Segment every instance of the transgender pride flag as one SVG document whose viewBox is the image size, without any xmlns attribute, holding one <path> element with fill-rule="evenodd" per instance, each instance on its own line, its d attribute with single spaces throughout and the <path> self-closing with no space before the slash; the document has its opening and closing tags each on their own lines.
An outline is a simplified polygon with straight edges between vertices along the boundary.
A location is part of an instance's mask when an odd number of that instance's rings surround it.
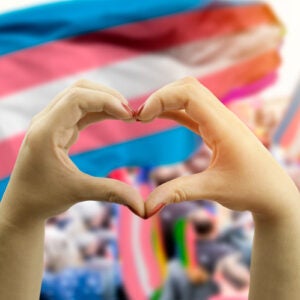
<svg viewBox="0 0 300 300">
<path fill-rule="evenodd" d="M 188 75 L 195 76 L 221 99 L 227 102 L 235 95 L 255 90 L 271 83 L 274 78 L 274 72 L 279 65 L 278 46 L 282 40 L 282 27 L 270 8 L 266 4 L 257 3 L 232 4 L 206 0 L 133 0 L 129 1 L 113 0 L 71 0 L 67 1 L 34 1 L 38 4 L 13 9 L 0 13 L 0 199 L 4 191 L 15 162 L 19 148 L 32 117 L 46 106 L 55 95 L 78 79 L 85 78 L 110 86 L 120 91 L 130 102 L 133 107 L 138 107 L 153 91 L 170 82 Z M 111 170 L 124 166 L 152 166 L 180 161 L 188 157 L 198 147 L 199 139 L 192 133 L 169 120 L 157 120 L 150 124 L 129 124 L 110 120 L 91 126 L 82 132 L 78 141 L 69 154 L 81 170 L 96 176 L 106 176 Z"/>
</svg>

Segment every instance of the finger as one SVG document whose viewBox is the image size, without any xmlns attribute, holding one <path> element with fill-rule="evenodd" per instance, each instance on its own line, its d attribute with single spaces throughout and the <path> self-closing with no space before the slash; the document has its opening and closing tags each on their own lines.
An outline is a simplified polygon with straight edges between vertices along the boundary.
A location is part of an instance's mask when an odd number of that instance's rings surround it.
<svg viewBox="0 0 300 300">
<path fill-rule="evenodd" d="M 101 113 L 89 113 L 81 119 L 79 121 L 77 124 L 78 129 L 81 130 L 82 130 L 91 124 L 97 122 L 102 121 L 106 119 L 117 119 L 117 118 L 104 112 L 99 112 Z"/>
<path fill-rule="evenodd" d="M 199 90 L 201 87 L 203 92 L 205 87 L 202 87 L 196 79 L 188 77 L 177 81 L 167 85 L 157 91 L 150 96 L 138 111 L 138 116 L 139 120 L 144 121 L 149 121 L 155 118 L 162 113 L 167 111 L 176 110 L 186 110 L 188 105 L 192 102 L 197 94 L 199 94 Z M 198 105 L 202 104 L 203 100 L 197 99 Z M 194 121 L 200 121 L 199 115 Z M 204 100 L 207 102 L 207 99 Z"/>
<path fill-rule="evenodd" d="M 120 93 L 116 90 L 112 88 L 99 83 L 96 83 L 89 80 L 84 79 L 80 79 L 75 83 L 73 87 L 80 87 L 93 90 L 103 91 L 109 94 L 110 94 L 121 101 L 122 103 L 127 104 L 128 104 L 128 102 L 126 98 Z"/>
<path fill-rule="evenodd" d="M 78 122 L 77 125 L 79 130 L 82 130 L 88 126 L 93 123 L 99 122 L 108 119 L 113 119 L 117 120 L 117 117 L 114 116 L 104 112 L 100 112 L 102 113 L 89 113 Z M 133 118 L 129 119 L 125 119 L 122 121 L 127 122 L 135 122 L 135 119 Z"/>
<path fill-rule="evenodd" d="M 179 203 L 184 201 L 206 199 L 221 201 L 223 197 L 223 192 L 222 188 L 224 185 L 222 178 L 215 170 L 210 169 L 198 174 L 180 177 L 163 184 L 159 186 L 150 194 L 145 203 L 145 209 L 146 217 L 150 217 L 161 209 L 168 204 Z"/>
<path fill-rule="evenodd" d="M 128 110 L 133 116 L 135 112 L 131 109 L 126 98 L 120 93 L 116 90 L 102 84 L 93 82 L 89 80 L 84 79 L 80 79 L 72 86 L 75 87 L 81 87 L 93 90 L 104 91 L 109 94 L 110 94 L 118 99 L 125 105 L 127 110 Z M 80 120 L 80 124 L 78 124 L 81 130 L 93 123 L 101 121 L 107 119 L 118 119 L 112 115 L 110 115 L 106 113 L 88 113 L 84 118 Z M 123 120 L 126 121 L 132 122 L 136 120 L 133 119 L 131 120 Z"/>
<path fill-rule="evenodd" d="M 78 87 L 94 90 L 103 91 L 108 93 L 117 98 L 123 103 L 128 106 L 128 101 L 124 98 L 122 94 L 121 94 L 117 91 L 107 86 L 84 79 L 80 79 L 73 84 L 72 85 L 61 92 L 51 101 L 43 111 L 37 115 L 42 116 L 49 112 L 69 91 L 70 89 Z"/>
<path fill-rule="evenodd" d="M 212 145 L 220 141 L 231 140 L 245 133 L 249 134 L 249 131 L 243 123 L 232 113 L 207 89 L 203 86 L 195 79 L 190 77 L 178 81 L 174 84 L 168 85 L 157 91 L 149 97 L 142 108 L 140 108 L 138 115 L 138 119 L 145 122 L 150 121 L 162 114 L 164 112 L 184 109 L 191 119 L 199 124 L 199 133 Z"/>
<path fill-rule="evenodd" d="M 99 178 L 87 175 L 88 174 L 81 173 L 76 185 L 76 197 L 77 201 L 92 200 L 98 200 L 121 204 L 126 206 L 139 216 L 144 218 L 145 214 L 144 206 L 144 202 L 139 192 L 127 184 L 117 180 L 105 178 Z"/>
<path fill-rule="evenodd" d="M 69 128 L 74 126 L 89 113 L 104 113 L 115 118 L 123 120 L 133 120 L 133 115 L 129 108 L 118 99 L 111 95 L 105 92 L 75 87 L 77 88 L 70 89 L 68 93 L 59 101 L 49 114 L 49 118 L 52 125 L 51 129 L 53 130 L 59 127 Z"/>
<path fill-rule="evenodd" d="M 199 129 L 199 124 L 190 118 L 188 114 L 186 114 L 186 112 L 182 110 L 178 110 L 180 111 L 168 111 L 161 113 L 158 117 L 158 118 L 167 119 L 173 120 L 182 125 L 188 128 L 192 131 L 196 133 L 196 134 L 200 134 Z"/>
<path fill-rule="evenodd" d="M 173 120 L 182 125 L 186 127 L 195 133 L 202 136 L 203 141 L 210 147 L 208 148 L 213 148 L 213 144 L 203 135 L 201 134 L 201 130 L 199 124 L 195 121 L 183 110 L 178 110 L 180 111 L 169 111 L 161 113 L 158 117 L 161 118 L 169 119 Z"/>
<path fill-rule="evenodd" d="M 49 112 L 60 99 L 68 92 L 69 88 L 62 91 L 53 98 L 48 104 L 45 108 L 35 115 L 33 117 L 31 120 L 32 124 L 33 123 L 37 120 L 38 120 L 48 114 Z"/>
</svg>

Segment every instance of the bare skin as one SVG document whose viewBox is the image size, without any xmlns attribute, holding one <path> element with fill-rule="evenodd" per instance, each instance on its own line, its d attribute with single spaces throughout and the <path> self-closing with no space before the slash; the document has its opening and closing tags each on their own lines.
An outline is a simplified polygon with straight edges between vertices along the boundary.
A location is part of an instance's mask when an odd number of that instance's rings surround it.
<svg viewBox="0 0 300 300">
<path fill-rule="evenodd" d="M 159 116 L 173 119 L 189 128 L 201 136 L 213 153 L 210 165 L 205 171 L 194 175 L 184 176 L 170 181 L 157 187 L 149 196 L 145 205 L 146 215 L 150 215 L 163 205 L 189 200 L 206 199 L 211 199 L 230 209 L 239 210 L 248 210 L 252 212 L 255 224 L 255 233 L 252 257 L 250 290 L 249 299 L 254 300 L 294 300 L 299 299 L 300 289 L 300 238 L 300 196 L 297 188 L 291 179 L 249 129 L 210 92 L 205 88 L 194 78 L 185 78 L 164 87 L 152 95 L 146 102 L 138 117 L 141 121 L 148 122 Z"/>
<path fill-rule="evenodd" d="M 46 108 L 33 119 L 21 148 L 9 183 L 0 205 L 0 298 L 7 300 L 28 300 L 39 299 L 43 265 L 44 222 L 51 216 L 61 213 L 77 202 L 91 199 L 108 201 L 127 205 L 140 216 L 144 216 L 144 201 L 135 189 L 119 181 L 105 178 L 95 178 L 83 173 L 73 164 L 68 155 L 69 148 L 75 142 L 80 130 L 90 123 L 110 118 L 128 121 L 134 120 L 132 112 L 125 109 L 122 104 L 127 105 L 127 101 L 117 92 L 109 88 L 86 81 L 80 81 L 73 86 L 60 93 Z"/>
<path fill-rule="evenodd" d="M 252 211 L 255 222 L 255 235 L 251 271 L 250 300 L 297 300 L 299 295 L 300 269 L 300 247 L 299 194 L 295 185 L 256 138 L 240 120 L 228 110 L 206 89 L 195 78 L 186 78 L 169 85 L 156 92 L 145 102 L 145 106 L 137 115 L 129 108 L 126 100 L 115 90 L 87 81 L 80 81 L 60 94 L 40 113 L 34 118 L 24 140 L 8 186 L 0 205 L 0 296 L 8 300 L 30 300 L 39 298 L 43 264 L 43 245 L 45 220 L 64 211 L 77 202 L 92 199 L 109 201 L 127 205 L 140 217 L 149 217 L 163 205 L 184 201 L 204 198 L 214 200 L 231 209 Z M 131 187 L 118 181 L 104 178 L 94 178 L 79 171 L 69 158 L 68 153 L 70 146 L 75 142 L 80 130 L 92 123 L 109 118 L 133 122 L 136 117 L 143 122 L 148 122 L 157 117 L 171 118 L 201 135 L 206 143 L 213 150 L 213 157 L 209 168 L 199 174 L 181 177 L 163 184 L 153 191 L 145 203 L 139 194 Z"/>
</svg>

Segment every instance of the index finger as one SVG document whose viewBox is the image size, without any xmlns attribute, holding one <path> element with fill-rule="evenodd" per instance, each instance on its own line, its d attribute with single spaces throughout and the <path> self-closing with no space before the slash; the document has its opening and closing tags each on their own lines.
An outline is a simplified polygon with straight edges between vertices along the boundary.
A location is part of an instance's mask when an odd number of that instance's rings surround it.
<svg viewBox="0 0 300 300">
<path fill-rule="evenodd" d="M 191 119 L 193 121 L 198 125 L 198 131 L 203 138 L 207 141 L 209 145 L 213 145 L 221 141 L 235 140 L 245 133 L 251 134 L 245 125 L 230 111 L 206 88 L 198 82 L 198 80 L 192 77 L 188 77 L 167 85 L 150 96 L 145 103 L 138 116 L 139 120 L 146 122 L 150 121 L 164 113 L 169 111 L 180 110 L 184 110 Z"/>
<path fill-rule="evenodd" d="M 53 128 L 54 129 L 58 127 L 69 128 L 76 125 L 90 113 L 103 113 L 103 115 L 112 116 L 112 118 L 123 120 L 128 120 L 133 119 L 133 114 L 125 104 L 118 98 L 105 91 L 87 89 L 85 88 L 74 87 L 66 94 L 63 97 L 51 110 L 48 114 Z"/>
</svg>

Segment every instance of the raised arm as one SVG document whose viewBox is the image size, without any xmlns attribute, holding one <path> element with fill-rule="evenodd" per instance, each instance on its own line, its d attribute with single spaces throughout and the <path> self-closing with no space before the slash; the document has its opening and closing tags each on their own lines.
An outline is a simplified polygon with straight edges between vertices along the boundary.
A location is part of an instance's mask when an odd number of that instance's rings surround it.
<svg viewBox="0 0 300 300">
<path fill-rule="evenodd" d="M 137 116 L 142 122 L 148 122 L 157 117 L 171 118 L 181 123 L 200 135 L 213 152 L 213 156 L 209 168 L 202 173 L 178 178 L 160 186 L 151 193 L 146 203 L 146 215 L 150 216 L 165 205 L 188 200 L 205 199 L 212 199 L 231 209 L 238 210 L 250 210 L 253 214 L 255 225 L 255 234 L 251 267 L 251 282 L 249 300 L 298 300 L 300 293 L 300 198 L 299 193 L 294 183 L 247 127 L 232 113 L 209 91 L 193 78 L 186 78 L 166 86 L 149 97 Z"/>
<path fill-rule="evenodd" d="M 144 204 L 139 194 L 133 188 L 116 180 L 91 177 L 79 171 L 69 158 L 68 153 L 70 147 L 75 141 L 81 129 L 93 122 L 109 118 L 118 119 L 129 121 L 134 120 L 126 100 L 114 90 L 86 81 L 80 81 L 60 94 L 40 113 L 33 120 L 21 147 L 9 184 L 0 205 L 0 298 L 7 300 L 33 300 L 39 298 L 43 267 L 44 225 L 47 218 L 64 211 L 77 202 L 91 199 L 109 201 L 127 205 L 140 216 L 144 216 Z"/>
</svg>

